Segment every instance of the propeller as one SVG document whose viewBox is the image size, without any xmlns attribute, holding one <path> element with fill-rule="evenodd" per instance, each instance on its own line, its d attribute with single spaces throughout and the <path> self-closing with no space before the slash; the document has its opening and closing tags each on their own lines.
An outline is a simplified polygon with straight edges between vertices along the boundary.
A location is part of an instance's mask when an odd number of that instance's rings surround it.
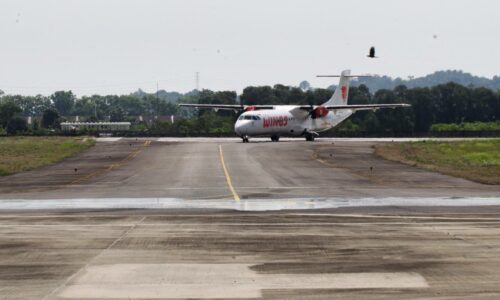
<svg viewBox="0 0 500 300">
<path fill-rule="evenodd" d="M 320 118 L 325 116 L 328 114 L 328 110 L 326 107 L 322 106 L 318 106 L 315 108 L 311 105 L 310 111 L 309 112 L 308 117 L 310 117 L 313 119 Z"/>
<path fill-rule="evenodd" d="M 312 117 L 310 118 L 314 119 L 316 118 L 316 116 L 313 104 L 312 103 L 311 101 L 310 104 L 309 102 L 310 107 L 308 115 L 308 117 Z"/>
</svg>

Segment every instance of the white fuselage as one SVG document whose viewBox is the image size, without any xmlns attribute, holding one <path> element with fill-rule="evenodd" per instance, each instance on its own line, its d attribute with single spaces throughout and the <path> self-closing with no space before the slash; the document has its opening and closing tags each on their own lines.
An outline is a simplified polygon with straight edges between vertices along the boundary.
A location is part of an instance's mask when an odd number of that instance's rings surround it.
<svg viewBox="0 0 500 300">
<path fill-rule="evenodd" d="M 235 130 L 236 134 L 242 137 L 247 136 L 300 136 L 308 132 L 321 132 L 333 128 L 347 118 L 354 112 L 350 109 L 346 109 L 330 111 L 323 117 L 312 118 L 308 116 L 308 112 L 299 110 L 297 106 L 289 105 L 274 106 L 274 109 L 267 109 L 248 111 L 241 114 L 235 124 Z"/>
</svg>

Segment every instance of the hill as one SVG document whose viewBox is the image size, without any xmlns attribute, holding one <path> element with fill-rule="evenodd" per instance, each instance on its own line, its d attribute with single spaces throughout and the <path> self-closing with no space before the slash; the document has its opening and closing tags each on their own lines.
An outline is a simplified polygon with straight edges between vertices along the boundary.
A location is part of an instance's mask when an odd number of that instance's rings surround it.
<svg viewBox="0 0 500 300">
<path fill-rule="evenodd" d="M 372 93 L 373 93 L 381 89 L 393 89 L 399 85 L 404 85 L 409 88 L 420 87 L 429 87 L 450 82 L 454 82 L 458 84 L 466 86 L 485 87 L 494 90 L 500 90 L 500 76 L 495 76 L 491 79 L 484 77 L 475 76 L 469 73 L 466 73 L 460 70 L 447 70 L 445 71 L 437 71 L 423 77 L 403 79 L 399 77 L 395 78 L 387 76 L 380 76 L 361 78 L 357 79 L 352 82 L 352 86 L 358 86 L 362 84 L 366 85 Z M 334 88 L 334 86 L 330 86 L 329 89 Z"/>
</svg>

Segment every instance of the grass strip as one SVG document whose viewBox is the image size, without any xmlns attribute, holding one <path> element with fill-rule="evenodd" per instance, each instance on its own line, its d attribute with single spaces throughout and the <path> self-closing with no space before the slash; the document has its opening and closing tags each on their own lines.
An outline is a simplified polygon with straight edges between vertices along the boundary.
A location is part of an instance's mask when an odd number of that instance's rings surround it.
<svg viewBox="0 0 500 300">
<path fill-rule="evenodd" d="M 0 137 L 0 176 L 5 176 L 20 172 L 29 170 L 58 162 L 66 158 L 74 155 L 94 145 L 96 140 L 83 137 L 14 137 Z"/>
<path fill-rule="evenodd" d="M 500 183 L 500 139 L 492 139 L 482 140 L 456 141 L 425 141 L 401 143 L 382 144 L 375 146 L 375 153 L 379 156 L 389 160 L 405 163 L 418 167 L 439 172 L 445 174 L 463 178 L 482 183 L 495 185 Z"/>
</svg>

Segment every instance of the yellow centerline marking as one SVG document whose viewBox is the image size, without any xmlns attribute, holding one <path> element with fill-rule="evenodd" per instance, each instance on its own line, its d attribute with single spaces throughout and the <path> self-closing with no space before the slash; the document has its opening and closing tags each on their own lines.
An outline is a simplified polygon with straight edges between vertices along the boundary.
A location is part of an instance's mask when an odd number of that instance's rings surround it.
<svg viewBox="0 0 500 300">
<path fill-rule="evenodd" d="M 236 192 L 232 184 L 230 176 L 225 164 L 222 147 L 222 145 L 219 145 L 219 150 L 220 158 L 223 169 L 226 179 L 227 183 L 235 201 L 240 201 L 240 197 L 239 196 Z"/>
</svg>

